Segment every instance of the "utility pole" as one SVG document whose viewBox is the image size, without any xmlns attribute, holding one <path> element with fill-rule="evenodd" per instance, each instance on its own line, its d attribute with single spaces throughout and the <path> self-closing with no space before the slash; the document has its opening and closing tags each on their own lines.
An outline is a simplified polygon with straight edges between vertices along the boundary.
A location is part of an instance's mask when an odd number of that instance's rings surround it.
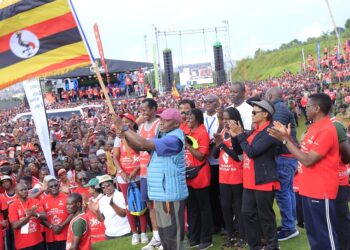
<svg viewBox="0 0 350 250">
<path fill-rule="evenodd" d="M 152 24 L 152 25 L 154 28 L 156 44 L 156 47 L 158 60 L 159 72 L 158 70 L 159 78 L 159 91 L 162 95 L 163 93 L 163 89 L 161 68 L 161 64 L 159 48 L 159 43 L 158 38 L 159 32 L 156 26 Z"/>
<path fill-rule="evenodd" d="M 148 58 L 149 53 L 148 48 L 147 35 L 144 35 L 144 39 L 145 51 L 145 58 L 146 62 L 150 62 L 148 60 Z"/>
</svg>

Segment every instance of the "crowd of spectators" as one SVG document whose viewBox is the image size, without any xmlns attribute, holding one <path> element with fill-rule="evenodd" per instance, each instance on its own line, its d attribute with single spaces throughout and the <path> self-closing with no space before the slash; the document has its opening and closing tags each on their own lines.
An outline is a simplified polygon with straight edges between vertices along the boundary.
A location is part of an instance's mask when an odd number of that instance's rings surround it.
<svg viewBox="0 0 350 250">
<path fill-rule="evenodd" d="M 268 91 L 279 89 L 278 94 L 298 127 L 298 118 L 305 116 L 306 120 L 310 120 L 310 103 L 321 106 L 315 94 L 326 93 L 333 105 L 333 113 L 347 129 L 350 121 L 348 109 L 349 97 L 349 88 L 341 84 L 335 87 L 316 73 L 293 74 L 286 72 L 281 76 L 262 81 L 200 89 L 192 89 L 181 93 L 181 99 L 172 98 L 172 93 L 154 94 L 153 99 L 145 98 L 142 91 L 136 96 L 119 100 L 119 95 L 111 93 L 113 106 L 122 123 L 111 115 L 98 89 L 88 93 L 69 98 L 57 98 L 46 105 L 48 109 L 73 107 L 85 104 L 103 104 L 102 107 L 90 107 L 84 111 L 84 116 L 73 115 L 67 119 L 54 118 L 49 121 L 52 154 L 55 177 L 50 175 L 36 132 L 35 124 L 30 120 L 11 120 L 15 115 L 30 110 L 24 105 L 0 112 L 0 157 L 1 187 L 0 250 L 6 245 L 7 249 L 44 249 L 45 245 L 51 249 L 65 249 L 66 242 L 69 249 L 89 249 L 88 241 L 95 242 L 132 235 L 132 245 L 147 244 L 143 249 L 181 249 L 184 240 L 182 231 L 174 233 L 178 237 L 174 242 L 165 221 L 166 216 L 160 212 L 166 209 L 177 221 L 176 227 L 183 227 L 188 234 L 189 244 L 203 250 L 212 246 L 212 235 L 225 228 L 227 239 L 223 249 L 241 249 L 248 244 L 253 250 L 265 245 L 267 249 L 278 249 L 278 241 L 297 236 L 294 215 L 290 227 L 284 231 L 277 227 L 273 209 L 274 191 L 284 187 L 277 174 L 274 149 L 277 142 L 267 131 L 273 127 L 274 108 L 266 99 L 275 103 L 274 94 Z M 158 197 L 152 188 L 147 194 L 147 167 L 155 174 L 148 162 L 155 157 L 169 157 L 177 161 L 180 167 L 199 167 L 198 175 L 186 181 L 182 194 L 170 193 L 167 197 L 177 197 L 172 200 L 160 199 L 160 203 L 151 203 Z M 135 182 L 140 188 L 141 194 L 149 209 L 149 213 L 141 216 L 131 215 L 126 206 L 127 189 L 130 182 Z M 336 66 L 333 59 L 329 61 L 327 70 L 349 72 L 349 64 Z M 158 125 L 164 134 L 150 144 L 146 141 L 140 145 L 141 138 L 154 138 Z M 179 128 L 199 145 L 196 149 L 191 142 L 184 138 Z M 148 219 L 153 229 L 152 239 L 147 239 Z M 263 172 L 256 171 L 251 170 L 269 162 L 268 167 Z M 180 144 L 168 138 L 168 132 L 181 140 Z M 86 245 L 79 248 L 73 236 L 78 236 L 79 242 Z M 312 249 L 320 249 L 316 243 L 309 239 Z M 287 194 L 282 192 L 277 203 L 281 206 L 283 197 Z M 187 223 L 183 222 L 185 205 L 187 209 Z M 148 184 L 148 188 L 157 185 L 158 181 Z M 298 221 L 298 226 L 305 227 L 303 221 Z M 168 120 L 176 121 L 170 124 L 162 124 Z M 259 125 L 252 129 L 252 122 Z M 339 233 L 339 238 L 343 240 L 344 236 Z M 316 230 L 306 228 L 310 233 Z M 259 153 L 255 151 L 260 144 Z M 306 164 L 296 156 L 300 163 Z M 271 93 L 271 100 L 266 96 Z M 187 204 L 182 202 L 187 197 Z M 183 162 L 178 158 L 185 157 Z"/>
</svg>

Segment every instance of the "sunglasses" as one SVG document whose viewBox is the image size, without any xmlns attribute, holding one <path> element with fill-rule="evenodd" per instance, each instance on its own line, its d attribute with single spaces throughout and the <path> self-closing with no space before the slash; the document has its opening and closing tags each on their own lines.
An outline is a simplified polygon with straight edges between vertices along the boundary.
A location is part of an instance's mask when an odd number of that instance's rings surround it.
<svg viewBox="0 0 350 250">
<path fill-rule="evenodd" d="M 56 184 L 54 185 L 47 186 L 50 188 L 56 188 L 60 185 Z"/>
<path fill-rule="evenodd" d="M 80 182 L 85 180 L 86 181 L 89 179 L 87 178 L 79 178 L 76 180 L 80 181 Z"/>
<path fill-rule="evenodd" d="M 259 113 L 266 112 L 264 111 L 254 111 L 253 109 L 252 114 L 255 115 Z"/>
</svg>

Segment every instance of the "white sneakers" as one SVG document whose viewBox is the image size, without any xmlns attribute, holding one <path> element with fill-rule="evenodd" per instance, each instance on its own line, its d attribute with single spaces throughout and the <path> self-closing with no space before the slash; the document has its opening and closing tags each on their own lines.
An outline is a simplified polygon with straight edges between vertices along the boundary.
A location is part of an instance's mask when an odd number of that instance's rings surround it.
<svg viewBox="0 0 350 250">
<path fill-rule="evenodd" d="M 132 235 L 131 245 L 132 243 L 132 245 L 136 245 L 140 243 L 140 235 L 135 233 L 135 234 Z"/>
<path fill-rule="evenodd" d="M 148 235 L 145 233 L 141 233 L 141 244 L 145 244 L 149 242 Z"/>
<path fill-rule="evenodd" d="M 140 250 L 153 250 L 158 249 L 162 250 L 163 249 L 161 245 L 161 242 L 157 240 L 153 237 L 152 237 L 151 241 L 145 246 Z"/>
</svg>

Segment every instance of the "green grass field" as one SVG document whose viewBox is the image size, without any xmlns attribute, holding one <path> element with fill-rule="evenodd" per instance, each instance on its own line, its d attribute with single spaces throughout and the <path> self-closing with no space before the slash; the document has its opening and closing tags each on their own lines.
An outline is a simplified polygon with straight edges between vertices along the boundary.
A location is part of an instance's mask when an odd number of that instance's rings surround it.
<svg viewBox="0 0 350 250">
<path fill-rule="evenodd" d="M 107 241 L 95 244 L 93 247 L 94 250 L 135 250 L 140 250 L 142 245 L 135 246 L 131 246 L 131 236 L 127 237 L 114 240 Z M 293 239 L 282 242 L 280 244 L 281 249 L 286 250 L 306 250 L 310 249 L 307 240 L 305 230 L 298 228 L 300 235 Z M 224 242 L 224 237 L 219 235 L 215 235 L 214 238 L 214 243 L 213 241 L 214 246 L 209 249 L 217 250 L 221 249 L 221 246 Z M 299 126 L 297 130 L 297 135 L 299 139 L 301 135 L 305 130 L 306 128 L 305 125 L 305 119 L 301 116 L 299 120 Z M 274 207 L 276 214 L 277 219 L 277 223 L 280 224 L 280 218 L 279 209 L 275 203 Z"/>
</svg>

